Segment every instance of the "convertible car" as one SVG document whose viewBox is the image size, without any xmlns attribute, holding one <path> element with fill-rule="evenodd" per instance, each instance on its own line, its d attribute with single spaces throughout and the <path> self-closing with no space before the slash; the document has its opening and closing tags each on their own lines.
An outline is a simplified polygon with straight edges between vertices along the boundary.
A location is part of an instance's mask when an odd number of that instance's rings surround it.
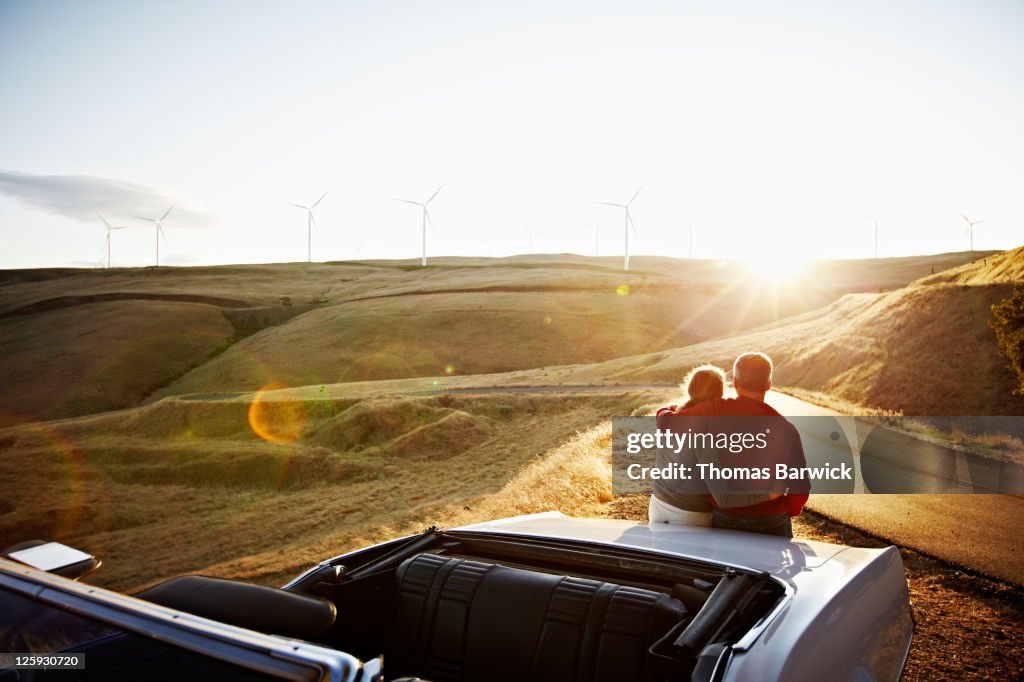
<svg viewBox="0 0 1024 682">
<path fill-rule="evenodd" d="M 280 589 L 203 576 L 180 576 L 130 597 L 73 580 L 98 566 L 96 557 L 52 543 L 28 543 L 5 550 L 0 561 L 0 653 L 0 680 L 104 680 L 117 679 L 421 681 L 474 680 L 757 680 L 895 680 L 901 676 L 914 630 L 903 563 L 896 548 L 866 549 L 712 529 L 600 519 L 578 519 L 547 512 L 447 530 L 433 529 L 322 561 Z"/>
</svg>

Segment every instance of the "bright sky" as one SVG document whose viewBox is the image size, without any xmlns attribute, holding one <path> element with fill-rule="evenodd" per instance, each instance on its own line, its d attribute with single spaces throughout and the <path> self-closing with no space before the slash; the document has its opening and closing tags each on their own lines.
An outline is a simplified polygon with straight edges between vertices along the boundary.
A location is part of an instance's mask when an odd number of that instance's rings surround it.
<svg viewBox="0 0 1024 682">
<path fill-rule="evenodd" d="M 428 255 L 504 255 L 529 251 L 528 226 L 537 252 L 594 253 L 594 227 L 601 225 L 600 255 L 623 253 L 623 211 L 593 202 L 624 202 L 645 185 L 631 210 L 640 236 L 631 237 L 631 253 L 687 256 L 687 219 L 693 222 L 696 257 L 870 257 L 874 250 L 872 216 L 879 214 L 882 257 L 968 249 L 962 212 L 974 220 L 976 249 L 1010 248 L 1024 242 L 1024 3 L 1012 1 L 601 2 L 507 1 L 198 2 L 0 1 L 0 231 L 0 268 L 99 264 L 105 256 L 100 210 L 113 224 L 140 226 L 112 233 L 114 265 L 151 265 L 154 258 L 154 229 L 131 216 L 158 216 L 177 202 L 164 227 L 161 261 L 167 264 L 305 261 L 306 215 L 286 202 L 308 204 L 329 189 L 317 213 L 313 260 L 419 257 L 420 209 L 393 199 L 424 200 L 446 183 L 430 207 L 435 231 L 428 234 Z"/>
</svg>

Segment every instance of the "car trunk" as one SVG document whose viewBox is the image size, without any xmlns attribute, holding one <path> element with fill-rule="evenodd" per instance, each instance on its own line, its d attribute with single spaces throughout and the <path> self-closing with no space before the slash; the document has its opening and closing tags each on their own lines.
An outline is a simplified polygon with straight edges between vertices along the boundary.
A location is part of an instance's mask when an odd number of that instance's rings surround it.
<svg viewBox="0 0 1024 682">
<path fill-rule="evenodd" d="M 404 674 L 434 681 L 464 679 L 597 679 L 696 680 L 711 679 L 713 670 L 732 645 L 764 622 L 786 594 L 781 584 L 765 573 L 672 556 L 641 549 L 580 541 L 467 530 L 441 532 L 433 528 L 420 535 L 341 557 L 302 577 L 288 589 L 324 597 L 337 605 L 338 621 L 321 641 L 365 660 L 384 655 L 386 680 Z"/>
</svg>

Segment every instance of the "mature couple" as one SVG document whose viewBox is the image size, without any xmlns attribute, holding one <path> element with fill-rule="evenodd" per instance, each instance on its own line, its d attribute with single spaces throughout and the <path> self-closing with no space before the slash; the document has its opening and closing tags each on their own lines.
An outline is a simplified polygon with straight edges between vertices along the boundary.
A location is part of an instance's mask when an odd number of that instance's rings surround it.
<svg viewBox="0 0 1024 682">
<path fill-rule="evenodd" d="M 707 365 L 695 368 L 687 376 L 685 386 L 689 399 L 685 404 L 668 406 L 657 412 L 657 423 L 659 430 L 690 431 L 733 429 L 760 429 L 771 434 L 764 450 L 745 449 L 742 453 L 724 451 L 710 452 L 691 449 L 681 453 L 659 453 L 659 467 L 667 463 L 664 458 L 690 465 L 690 471 L 698 461 L 728 462 L 735 466 L 747 466 L 756 459 L 759 463 L 778 462 L 794 467 L 806 467 L 801 441 L 795 427 L 765 402 L 765 395 L 771 386 L 773 368 L 771 359 L 763 353 L 744 353 L 734 361 L 732 382 L 737 397 L 725 398 L 726 374 L 717 366 Z M 805 479 L 793 481 L 710 481 L 701 479 L 681 484 L 655 479 L 649 507 L 649 518 L 651 523 L 678 523 L 740 530 L 792 537 L 791 518 L 798 516 L 807 500 L 810 487 Z"/>
</svg>

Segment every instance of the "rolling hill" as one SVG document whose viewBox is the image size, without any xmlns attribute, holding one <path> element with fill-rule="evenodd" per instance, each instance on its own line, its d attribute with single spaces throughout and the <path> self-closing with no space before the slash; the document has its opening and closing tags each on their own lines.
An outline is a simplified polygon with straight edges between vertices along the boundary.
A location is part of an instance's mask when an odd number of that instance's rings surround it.
<svg viewBox="0 0 1024 682">
<path fill-rule="evenodd" d="M 950 271 L 923 278 L 901 289 L 883 293 L 848 295 L 825 307 L 732 336 L 667 351 L 584 366 L 548 368 L 545 381 L 570 384 L 667 382 L 678 381 L 690 367 L 708 361 L 727 368 L 738 354 L 752 349 L 770 353 L 777 365 L 775 384 L 820 393 L 858 405 L 916 415 L 1024 415 L 1024 397 L 1012 395 L 1016 382 L 997 346 L 989 323 L 992 305 L 1008 297 L 1024 272 L 1024 247 L 979 259 Z M 529 383 L 529 377 L 519 375 L 514 380 Z"/>
<path fill-rule="evenodd" d="M 153 405 L 92 416 L 0 429 L 0 547 L 33 537 L 61 540 L 90 550 L 105 559 L 105 567 L 90 581 L 119 589 L 137 588 L 175 574 L 198 570 L 221 575 L 274 576 L 295 571 L 345 546 L 382 540 L 431 518 L 453 515 L 482 521 L 483 515 L 463 513 L 503 488 L 541 456 L 615 413 L 628 412 L 652 400 L 652 393 L 619 392 L 596 396 L 571 395 L 389 396 L 360 400 L 342 399 L 268 405 L 298 419 L 297 437 L 292 442 L 272 442 L 259 438 L 251 427 L 250 396 L 208 401 L 167 399 Z M 557 477 L 547 483 L 548 495 L 564 495 L 569 480 Z M 588 499 L 595 484 L 591 475 L 577 495 Z M 518 491 L 520 497 L 538 484 L 536 472 L 531 485 Z"/>
<path fill-rule="evenodd" d="M 619 259 L 546 254 L 498 259 L 441 258 L 425 269 L 405 261 L 142 269 L 0 271 L 0 376 L 6 387 L 0 406 L 0 425 L 102 412 L 182 393 L 254 390 L 270 382 L 299 385 L 516 371 L 575 363 L 592 363 L 688 346 L 820 308 L 851 292 L 889 290 L 970 259 L 967 253 L 913 258 L 817 262 L 789 281 L 767 280 L 738 263 L 646 257 L 635 258 L 631 273 L 622 273 Z"/>
<path fill-rule="evenodd" d="M 0 425 L 94 413 L 137 404 L 155 390 L 225 347 L 235 331 L 218 307 L 169 301 L 139 301 L 129 300 L 68 307 L 41 313 L 0 319 L 0 377 L 5 388 L 0 393 Z"/>
<path fill-rule="evenodd" d="M 770 282 L 726 264 L 651 259 L 629 274 L 557 258 L 516 261 L 492 268 L 465 261 L 423 271 L 381 264 L 249 267 L 229 275 L 218 268 L 143 276 L 114 272 L 5 280 L 10 299 L 0 316 L 5 353 L 0 367 L 21 408 L 17 426 L 0 429 L 0 544 L 41 536 L 81 545 L 109 560 L 98 582 L 126 589 L 191 570 L 271 581 L 329 553 L 415 529 L 425 519 L 459 522 L 556 506 L 589 513 L 608 500 L 602 458 L 608 416 L 643 409 L 666 399 L 666 390 L 514 392 L 502 386 L 673 383 L 696 362 L 729 363 L 737 353 L 753 348 L 770 352 L 778 363 L 777 384 L 910 414 L 1024 414 L 987 324 L 990 305 L 1010 293 L 1022 253 L 1019 249 L 965 264 L 966 255 L 814 266 L 790 283 Z M 256 394 L 248 392 L 283 377 L 296 388 Z M 74 418 L 38 421 L 44 414 L 100 411 L 127 408 Z M 459 387 L 496 387 L 492 393 L 442 392 Z M 963 267 L 932 275 L 942 262 Z"/>
</svg>

